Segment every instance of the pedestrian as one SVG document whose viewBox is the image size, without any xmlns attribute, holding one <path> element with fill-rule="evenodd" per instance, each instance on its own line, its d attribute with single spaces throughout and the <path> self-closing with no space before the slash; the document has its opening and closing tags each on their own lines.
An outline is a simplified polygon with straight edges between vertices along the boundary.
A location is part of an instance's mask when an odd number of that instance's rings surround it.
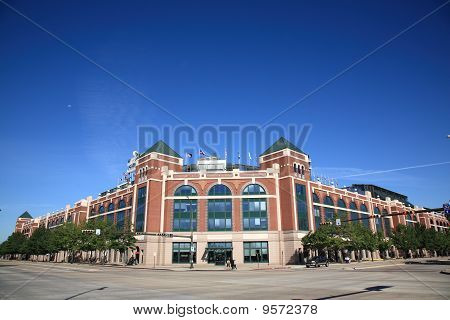
<svg viewBox="0 0 450 320">
<path fill-rule="evenodd" d="M 135 256 L 135 263 L 136 265 L 139 264 L 140 255 L 138 251 L 136 251 Z"/>
<path fill-rule="evenodd" d="M 237 271 L 237 265 L 236 267 L 235 260 L 233 259 L 231 259 L 231 268 L 232 270 L 236 269 Z"/>
<path fill-rule="evenodd" d="M 228 270 L 231 266 L 231 263 L 229 257 L 226 261 L 226 267 Z"/>
</svg>

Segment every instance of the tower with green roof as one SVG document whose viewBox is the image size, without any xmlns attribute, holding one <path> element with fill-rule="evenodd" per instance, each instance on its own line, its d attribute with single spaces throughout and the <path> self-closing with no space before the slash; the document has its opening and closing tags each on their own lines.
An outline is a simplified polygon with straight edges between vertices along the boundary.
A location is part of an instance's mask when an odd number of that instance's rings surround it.
<svg viewBox="0 0 450 320">
<path fill-rule="evenodd" d="M 259 160 L 261 169 L 273 168 L 274 167 L 279 169 L 280 177 L 287 176 L 294 176 L 302 179 L 309 180 L 310 178 L 310 157 L 298 147 L 284 137 L 281 137 L 269 147 L 259 156 Z"/>
<path fill-rule="evenodd" d="M 21 214 L 18 218 L 21 219 L 32 219 L 32 217 L 28 211 L 25 211 L 25 212 Z"/>
</svg>

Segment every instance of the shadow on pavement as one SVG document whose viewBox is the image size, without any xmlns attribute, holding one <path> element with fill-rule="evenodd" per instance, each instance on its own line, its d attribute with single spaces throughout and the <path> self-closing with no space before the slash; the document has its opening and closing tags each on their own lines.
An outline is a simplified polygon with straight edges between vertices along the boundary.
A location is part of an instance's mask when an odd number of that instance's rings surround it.
<svg viewBox="0 0 450 320">
<path fill-rule="evenodd" d="M 370 287 L 366 288 L 363 290 L 356 292 L 349 293 L 345 294 L 331 296 L 315 299 L 318 300 L 324 300 L 337 298 L 342 297 L 359 294 L 371 292 L 380 292 L 384 289 L 390 288 L 393 286 L 373 286 L 375 287 Z"/>
<path fill-rule="evenodd" d="M 91 292 L 96 291 L 100 291 L 105 289 L 109 287 L 102 287 L 100 288 L 93 289 L 77 294 L 72 296 L 65 299 L 66 300 L 70 300 L 74 298 L 85 294 Z"/>
</svg>

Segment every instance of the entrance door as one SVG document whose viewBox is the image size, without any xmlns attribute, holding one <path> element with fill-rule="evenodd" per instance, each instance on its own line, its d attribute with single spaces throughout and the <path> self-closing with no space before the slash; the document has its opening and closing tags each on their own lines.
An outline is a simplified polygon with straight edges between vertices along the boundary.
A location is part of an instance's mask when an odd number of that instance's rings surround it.
<svg viewBox="0 0 450 320">
<path fill-rule="evenodd" d="M 225 252 L 222 250 L 216 250 L 214 256 L 215 254 L 215 265 L 225 265 Z"/>
<path fill-rule="evenodd" d="M 208 242 L 208 245 L 205 251 L 205 260 L 207 259 L 208 263 L 214 264 L 217 265 L 225 265 L 227 260 L 228 259 L 232 260 L 232 243 L 230 242 Z"/>
</svg>

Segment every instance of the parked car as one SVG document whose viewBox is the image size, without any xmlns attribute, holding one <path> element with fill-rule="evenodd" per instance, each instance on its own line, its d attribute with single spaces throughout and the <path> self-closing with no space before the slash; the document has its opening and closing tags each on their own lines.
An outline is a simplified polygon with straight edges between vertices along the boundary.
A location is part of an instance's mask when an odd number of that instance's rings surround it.
<svg viewBox="0 0 450 320">
<path fill-rule="evenodd" d="M 317 267 L 324 266 L 328 267 L 329 265 L 329 261 L 327 257 L 325 256 L 314 256 L 307 261 L 306 266 L 307 268 L 312 267 Z"/>
</svg>

